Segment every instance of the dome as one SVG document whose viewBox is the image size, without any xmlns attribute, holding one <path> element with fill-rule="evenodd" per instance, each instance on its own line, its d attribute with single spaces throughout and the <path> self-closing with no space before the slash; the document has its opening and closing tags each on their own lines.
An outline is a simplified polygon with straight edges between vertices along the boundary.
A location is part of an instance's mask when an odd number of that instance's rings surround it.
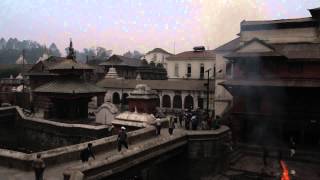
<svg viewBox="0 0 320 180">
<path fill-rule="evenodd" d="M 16 79 L 23 79 L 23 77 L 21 73 L 19 73 L 16 77 Z"/>
<path fill-rule="evenodd" d="M 39 61 L 43 61 L 49 58 L 49 55 L 46 53 L 45 53 L 40 57 L 39 58 L 36 63 L 41 62 Z"/>
<path fill-rule="evenodd" d="M 16 60 L 16 64 L 24 64 L 22 63 L 27 64 L 27 62 L 25 58 L 24 60 L 22 55 Z"/>
</svg>

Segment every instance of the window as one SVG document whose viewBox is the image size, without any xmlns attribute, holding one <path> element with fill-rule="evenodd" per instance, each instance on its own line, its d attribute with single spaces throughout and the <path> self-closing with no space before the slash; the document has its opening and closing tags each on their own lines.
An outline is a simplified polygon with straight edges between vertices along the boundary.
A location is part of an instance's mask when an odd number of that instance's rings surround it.
<svg viewBox="0 0 320 180">
<path fill-rule="evenodd" d="M 204 79 L 204 64 L 200 64 L 200 79 Z"/>
<path fill-rule="evenodd" d="M 179 77 L 179 65 L 177 64 L 175 64 L 174 75 L 177 77 Z"/>
<path fill-rule="evenodd" d="M 254 79 L 259 78 L 261 74 L 260 69 L 260 61 L 256 60 L 252 60 L 254 61 L 247 61 L 245 62 L 247 74 L 247 78 Z"/>
<path fill-rule="evenodd" d="M 290 64 L 289 63 L 288 68 L 289 73 L 302 73 L 303 71 L 303 65 L 298 63 L 292 63 L 294 64 Z"/>
<path fill-rule="evenodd" d="M 188 78 L 191 77 L 191 64 L 187 64 L 187 76 Z"/>
</svg>

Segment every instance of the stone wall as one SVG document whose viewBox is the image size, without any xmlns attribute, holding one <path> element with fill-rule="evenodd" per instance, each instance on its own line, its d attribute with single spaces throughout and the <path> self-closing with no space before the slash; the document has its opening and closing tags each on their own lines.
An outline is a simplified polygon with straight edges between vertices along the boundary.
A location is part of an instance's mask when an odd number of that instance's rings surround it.
<svg viewBox="0 0 320 180">
<path fill-rule="evenodd" d="M 223 169 L 227 158 L 227 153 L 225 143 L 227 140 L 227 135 L 229 128 L 222 125 L 220 129 L 212 131 L 188 131 L 179 135 L 169 138 L 165 141 L 143 146 L 139 149 L 131 151 L 125 154 L 106 160 L 92 162 L 91 165 L 74 167 L 64 172 L 65 179 L 69 179 L 72 172 L 79 171 L 84 174 L 85 179 L 100 179 L 105 178 L 112 180 L 133 179 L 134 176 L 138 176 L 140 179 L 147 180 L 179 179 L 194 180 L 209 178 L 213 178 L 217 173 Z"/>
<path fill-rule="evenodd" d="M 32 118 L 25 117 L 21 111 L 21 109 L 16 107 L 10 107 L 6 108 L 0 108 L 0 119 L 3 120 L 7 119 L 7 121 L 0 121 L 1 127 L 5 124 L 8 126 L 14 122 L 14 125 L 10 126 L 15 132 L 19 131 L 18 136 L 14 136 L 13 132 L 12 137 L 23 138 L 21 142 L 31 147 L 34 146 L 39 146 L 41 147 L 45 144 L 55 149 L 53 149 L 41 152 L 43 158 L 47 165 L 50 166 L 56 165 L 61 163 L 80 159 L 80 151 L 85 148 L 90 141 L 93 145 L 96 153 L 116 148 L 116 142 L 117 136 L 113 136 L 102 138 L 100 137 L 104 136 L 106 131 L 105 126 L 94 126 L 75 124 L 68 124 L 53 122 Z M 27 170 L 31 170 L 31 164 L 37 153 L 25 153 L 4 149 L 0 149 L 0 165 Z M 142 141 L 155 135 L 155 127 L 150 127 L 130 132 L 128 132 L 128 139 L 129 143 L 134 143 L 138 141 Z M 76 145 L 70 145 L 71 142 L 76 142 Z M 59 148 L 54 148 L 56 145 L 60 145 Z M 86 141 L 82 143 L 75 141 Z M 92 139 L 98 139 L 96 140 L 88 141 Z M 61 145 L 67 145 L 62 148 Z M 10 138 L 7 134 L 6 137 Z"/>
</svg>

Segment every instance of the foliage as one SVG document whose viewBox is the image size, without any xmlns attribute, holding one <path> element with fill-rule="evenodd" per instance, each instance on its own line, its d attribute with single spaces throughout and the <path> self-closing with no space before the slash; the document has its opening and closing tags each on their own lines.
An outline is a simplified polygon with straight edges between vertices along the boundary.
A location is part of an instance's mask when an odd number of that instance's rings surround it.
<svg viewBox="0 0 320 180">
<path fill-rule="evenodd" d="M 56 56 L 61 56 L 61 54 L 55 44 L 53 42 L 48 48 L 34 41 L 28 40 L 23 40 L 21 41 L 16 38 L 9 38 L 7 42 L 4 38 L 0 38 L 0 64 L 15 64 L 17 59 L 22 55 L 22 51 L 25 50 L 25 57 L 26 61 L 30 64 L 34 63 L 45 53 Z"/>
</svg>

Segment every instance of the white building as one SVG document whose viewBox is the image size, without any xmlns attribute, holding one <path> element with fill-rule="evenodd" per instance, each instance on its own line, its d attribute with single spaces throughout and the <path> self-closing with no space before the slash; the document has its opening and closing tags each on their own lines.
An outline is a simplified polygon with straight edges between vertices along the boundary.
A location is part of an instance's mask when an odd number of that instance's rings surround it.
<svg viewBox="0 0 320 180">
<path fill-rule="evenodd" d="M 210 69 L 211 69 L 209 76 L 211 79 L 213 76 L 213 72 L 215 61 L 215 56 L 214 51 L 210 50 L 205 50 L 204 47 L 201 49 L 197 49 L 193 51 L 188 51 L 184 52 L 171 56 L 167 58 L 167 70 L 168 78 L 171 79 L 207 79 L 207 76 L 206 71 Z"/>
<path fill-rule="evenodd" d="M 172 54 L 160 48 L 156 48 L 152 50 L 148 52 L 147 52 L 143 58 L 147 60 L 148 63 L 153 62 L 156 64 L 163 64 L 166 69 L 166 61 L 167 57 L 171 56 Z"/>
<path fill-rule="evenodd" d="M 214 104 L 215 110 L 215 115 L 218 116 L 222 117 L 224 113 L 226 113 L 231 106 L 232 104 L 232 96 L 225 88 L 218 84 L 232 77 L 232 65 L 224 56 L 229 53 L 231 52 L 238 47 L 239 47 L 240 43 L 240 39 L 239 37 L 215 49 L 216 58 L 215 63 L 216 61 L 215 67 L 216 65 L 215 86 L 215 100 Z"/>
</svg>

